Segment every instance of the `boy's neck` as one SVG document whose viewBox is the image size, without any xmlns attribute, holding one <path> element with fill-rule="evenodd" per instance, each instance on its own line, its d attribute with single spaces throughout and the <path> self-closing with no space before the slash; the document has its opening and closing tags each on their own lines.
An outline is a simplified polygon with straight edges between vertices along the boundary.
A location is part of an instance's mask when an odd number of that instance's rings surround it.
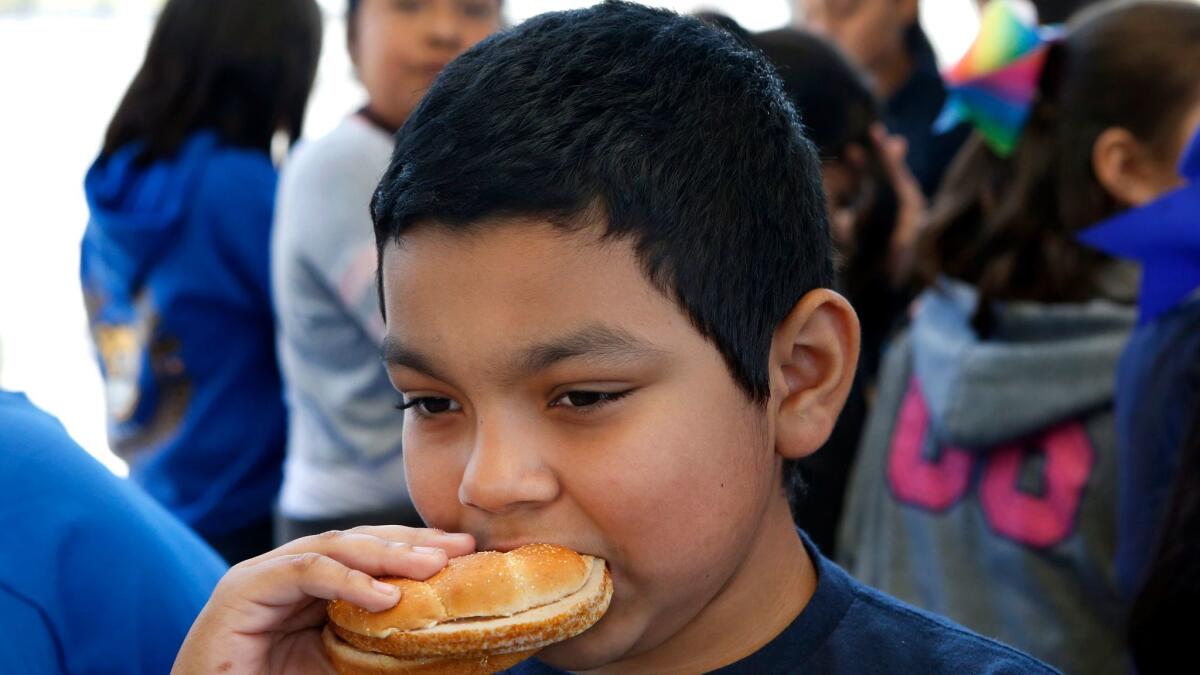
<svg viewBox="0 0 1200 675">
<path fill-rule="evenodd" d="M 817 576 L 813 563 L 796 531 L 786 499 L 773 499 L 748 556 L 730 580 L 695 619 L 661 645 L 649 651 L 587 673 L 597 675 L 620 672 L 624 675 L 647 673 L 663 674 L 707 672 L 735 662 L 756 652 L 786 629 L 807 605 L 816 588 Z"/>
</svg>

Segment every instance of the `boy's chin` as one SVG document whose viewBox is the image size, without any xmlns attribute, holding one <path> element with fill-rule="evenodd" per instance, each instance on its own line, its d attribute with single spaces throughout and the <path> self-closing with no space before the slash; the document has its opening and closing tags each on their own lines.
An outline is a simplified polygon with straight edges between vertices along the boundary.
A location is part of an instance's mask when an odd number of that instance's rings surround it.
<svg viewBox="0 0 1200 675">
<path fill-rule="evenodd" d="M 622 644 L 602 628 L 603 620 L 597 626 L 576 637 L 547 647 L 537 653 L 535 658 L 556 669 L 572 672 L 591 670 L 617 661 L 627 653 L 629 646 Z"/>
</svg>

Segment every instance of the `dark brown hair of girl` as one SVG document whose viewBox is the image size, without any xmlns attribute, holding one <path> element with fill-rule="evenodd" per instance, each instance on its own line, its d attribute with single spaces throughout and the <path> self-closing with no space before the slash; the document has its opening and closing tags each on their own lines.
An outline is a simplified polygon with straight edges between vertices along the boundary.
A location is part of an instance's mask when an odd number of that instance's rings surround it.
<svg viewBox="0 0 1200 675">
<path fill-rule="evenodd" d="M 320 53 L 323 21 L 315 0 L 170 0 L 164 7 L 154 29 L 142 66 L 132 81 L 107 130 L 102 154 L 109 155 L 133 141 L 143 144 L 138 159 L 143 164 L 171 156 L 189 135 L 201 129 L 211 129 L 227 144 L 269 151 L 273 135 L 282 129 L 294 142 L 299 136 Z"/>
<path fill-rule="evenodd" d="M 966 281 L 980 289 L 980 300 L 973 323 L 984 336 L 991 331 L 993 301 L 1079 302 L 1103 296 L 1100 277 L 1110 259 L 1075 242 L 1076 233 L 1123 208 L 1101 186 L 1092 168 L 1092 150 L 1099 135 L 1111 126 L 1125 128 L 1154 151 L 1169 155 L 1176 130 L 1190 106 L 1200 97 L 1200 5 L 1191 2 L 1159 0 L 1136 2 L 1105 2 L 1084 10 L 1069 25 L 1066 39 L 1051 46 L 1035 103 L 1014 154 L 1006 159 L 996 156 L 977 135 L 968 142 L 952 164 L 931 209 L 930 221 L 918 246 L 918 272 L 925 283 L 932 284 L 942 275 Z"/>
</svg>

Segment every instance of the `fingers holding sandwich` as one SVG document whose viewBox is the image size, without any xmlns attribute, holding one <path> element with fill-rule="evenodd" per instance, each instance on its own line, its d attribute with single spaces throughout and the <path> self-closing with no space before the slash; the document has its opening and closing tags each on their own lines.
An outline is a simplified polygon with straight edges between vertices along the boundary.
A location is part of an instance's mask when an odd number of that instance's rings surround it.
<svg viewBox="0 0 1200 675">
<path fill-rule="evenodd" d="M 321 652 L 318 628 L 323 621 L 323 600 L 345 600 L 373 612 L 395 607 L 402 593 L 395 585 L 376 581 L 374 577 L 393 576 L 425 580 L 445 567 L 449 558 L 471 552 L 475 543 L 469 535 L 455 535 L 433 530 L 386 526 L 368 527 L 301 538 L 272 551 L 234 566 L 222 579 L 190 631 L 176 661 L 174 672 L 285 672 L 331 672 L 324 658 L 310 665 L 292 663 L 288 668 L 276 669 L 303 655 L 307 659 Z"/>
<path fill-rule="evenodd" d="M 431 548 L 443 552 L 448 559 L 474 552 L 475 542 L 471 535 L 463 533 L 447 533 L 441 530 L 390 525 L 379 526 L 362 526 L 343 531 L 336 530 L 297 539 L 267 553 L 242 563 L 247 564 L 263 559 L 295 554 L 316 553 L 332 557 L 360 570 L 376 576 L 394 574 L 386 569 L 386 565 L 405 564 L 394 554 L 407 549 L 428 556 Z M 444 564 L 425 575 L 431 575 L 441 568 Z M 352 561 L 345 556 L 354 556 Z M 370 565 L 370 570 L 362 565 Z"/>
<path fill-rule="evenodd" d="M 376 612 L 393 606 L 399 598 L 397 586 L 375 581 L 373 577 L 394 576 L 425 580 L 445 567 L 449 558 L 473 551 L 474 543 L 470 535 L 453 535 L 434 530 L 424 530 L 399 526 L 379 526 L 329 532 L 295 540 L 267 554 L 235 566 L 227 576 L 226 582 L 236 590 L 243 585 L 249 586 L 239 596 L 273 607 L 310 598 L 348 600 Z"/>
</svg>

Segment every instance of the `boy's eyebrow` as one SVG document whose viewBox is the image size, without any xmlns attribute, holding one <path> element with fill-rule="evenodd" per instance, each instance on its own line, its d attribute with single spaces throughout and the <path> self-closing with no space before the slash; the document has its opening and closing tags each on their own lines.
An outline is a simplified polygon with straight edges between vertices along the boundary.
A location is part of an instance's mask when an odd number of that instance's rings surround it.
<svg viewBox="0 0 1200 675">
<path fill-rule="evenodd" d="M 553 340 L 526 348 L 514 362 L 514 374 L 527 374 L 540 371 L 568 358 L 583 357 L 606 360 L 630 360 L 640 358 L 662 356 L 662 351 L 628 332 L 619 328 L 600 325 L 592 325 Z"/>
<path fill-rule="evenodd" d="M 661 357 L 662 351 L 630 333 L 619 328 L 597 325 L 592 325 L 552 340 L 528 347 L 517 356 L 510 368 L 510 378 L 517 378 L 546 369 L 563 360 L 578 357 L 606 360 L 620 360 L 624 361 L 648 357 Z M 447 381 L 432 364 L 432 360 L 420 352 L 406 346 L 394 337 L 384 337 L 382 349 L 385 364 L 405 367 L 443 381 Z"/>
<path fill-rule="evenodd" d="M 446 381 L 431 364 L 431 360 L 418 351 L 409 348 L 391 336 L 385 336 L 382 344 L 383 360 L 386 365 L 395 365 L 405 367 L 439 380 Z"/>
</svg>

